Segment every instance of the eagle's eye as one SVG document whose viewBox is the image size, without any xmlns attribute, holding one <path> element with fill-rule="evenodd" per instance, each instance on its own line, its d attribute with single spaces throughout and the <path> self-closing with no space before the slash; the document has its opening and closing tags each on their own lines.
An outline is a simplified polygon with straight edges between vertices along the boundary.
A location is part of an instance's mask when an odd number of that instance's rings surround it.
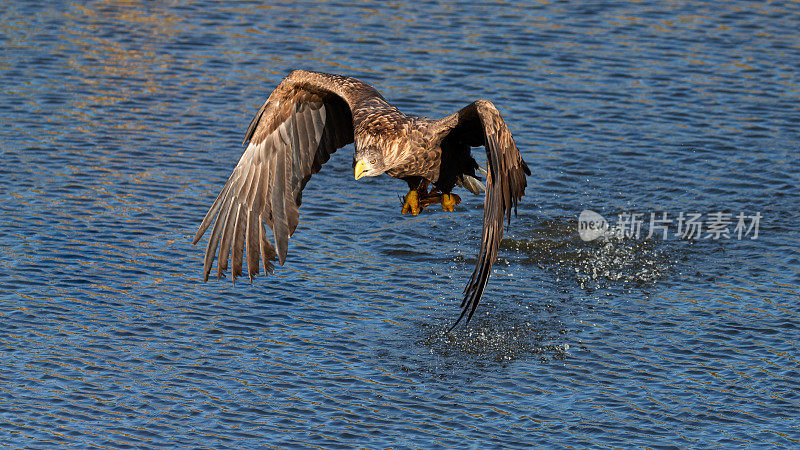
<svg viewBox="0 0 800 450">
<path fill-rule="evenodd" d="M 374 165 L 376 163 L 376 159 L 374 158 L 369 160 L 370 165 Z"/>
</svg>

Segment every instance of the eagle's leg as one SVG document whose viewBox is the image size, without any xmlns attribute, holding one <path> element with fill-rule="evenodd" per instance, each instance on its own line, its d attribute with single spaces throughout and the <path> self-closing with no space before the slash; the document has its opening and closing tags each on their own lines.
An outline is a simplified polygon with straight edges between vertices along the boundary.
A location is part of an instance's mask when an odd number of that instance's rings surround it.
<svg viewBox="0 0 800 450">
<path fill-rule="evenodd" d="M 455 194 L 441 194 L 441 203 L 443 211 L 452 212 L 454 211 L 455 206 L 459 204 L 461 200 L 459 196 Z"/>
<path fill-rule="evenodd" d="M 419 200 L 421 207 L 424 208 L 432 204 L 441 203 L 443 211 L 450 212 L 454 211 L 454 207 L 462 201 L 458 195 L 449 193 L 444 193 L 438 188 L 434 188 L 428 193 L 423 195 Z"/>
<path fill-rule="evenodd" d="M 404 204 L 401 213 L 405 214 L 410 211 L 413 215 L 418 215 L 423 209 L 433 204 L 441 203 L 443 211 L 453 212 L 455 206 L 461 202 L 460 198 L 457 194 L 443 193 L 439 188 L 434 188 L 428 193 L 429 180 L 419 177 L 411 177 L 406 179 L 410 188 L 409 192 L 404 198 Z"/>
<path fill-rule="evenodd" d="M 410 190 L 408 194 L 404 198 L 404 204 L 400 213 L 404 215 L 408 212 L 410 212 L 414 215 L 418 215 L 422 209 L 419 202 L 419 193 L 415 190 Z"/>
<path fill-rule="evenodd" d="M 410 177 L 405 179 L 408 184 L 410 189 L 408 193 L 404 198 L 404 204 L 400 214 L 405 214 L 409 212 L 416 216 L 422 211 L 427 204 L 423 204 L 420 200 L 424 198 L 427 194 L 427 190 L 429 182 L 423 178 L 419 177 Z"/>
</svg>

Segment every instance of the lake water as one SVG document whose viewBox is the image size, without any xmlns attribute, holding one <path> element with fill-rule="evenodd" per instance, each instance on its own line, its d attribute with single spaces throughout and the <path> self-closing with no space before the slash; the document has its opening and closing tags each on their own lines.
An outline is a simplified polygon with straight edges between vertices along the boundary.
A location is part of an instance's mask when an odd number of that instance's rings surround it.
<svg viewBox="0 0 800 450">
<path fill-rule="evenodd" d="M 272 447 L 473 447 L 586 446 L 721 447 L 743 444 L 800 446 L 800 26 L 800 6 L 791 2 L 598 2 L 508 4 L 341 2 L 108 2 L 2 2 L 0 18 L 0 443 L 13 447 L 208 448 Z M 352 147 L 342 148 L 309 184 L 286 264 L 266 279 L 201 282 L 203 245 L 191 246 L 190 239 L 242 152 L 241 140 L 253 114 L 282 77 L 295 68 L 341 73 L 368 81 L 406 113 L 440 118 L 481 97 L 498 105 L 533 173 L 516 219 L 512 220 L 482 303 L 471 323 L 448 334 L 478 251 L 483 199 L 464 193 L 454 214 L 433 207 L 416 217 L 399 215 L 405 183 L 385 177 L 352 180 Z M 585 242 L 578 236 L 578 215 L 587 208 L 616 225 L 633 213 L 644 220 L 641 237 Z M 702 235 L 698 240 L 675 237 L 678 215 L 701 214 Z M 715 213 L 731 219 L 728 237 L 706 238 Z M 666 240 L 658 233 L 646 239 L 650 216 L 673 220 Z M 758 225 L 739 237 L 734 231 L 739 214 Z"/>
</svg>

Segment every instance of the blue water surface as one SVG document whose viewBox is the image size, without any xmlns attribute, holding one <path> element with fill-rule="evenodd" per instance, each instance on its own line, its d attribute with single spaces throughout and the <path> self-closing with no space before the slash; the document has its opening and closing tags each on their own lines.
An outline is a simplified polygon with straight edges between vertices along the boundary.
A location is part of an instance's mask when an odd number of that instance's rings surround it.
<svg viewBox="0 0 800 450">
<path fill-rule="evenodd" d="M 800 212 L 800 7 L 794 2 L 415 2 L 0 2 L 0 444 L 22 448 L 461 447 L 729 447 L 736 444 L 800 446 Z M 339 151 L 308 186 L 286 264 L 269 277 L 201 282 L 203 245 L 191 246 L 193 234 L 242 152 L 241 140 L 253 114 L 282 77 L 295 68 L 341 73 L 370 82 L 405 113 L 440 118 L 481 97 L 498 105 L 532 171 L 518 217 L 512 220 L 481 306 L 471 324 L 448 333 L 479 248 L 483 198 L 465 193 L 454 214 L 431 207 L 416 218 L 399 214 L 405 183 L 385 177 L 352 180 L 352 145 Z M 579 238 L 577 217 L 586 208 L 615 223 L 622 214 L 642 213 L 645 231 L 651 215 L 700 213 L 705 225 L 717 211 L 734 217 L 728 237 L 685 239 L 671 235 L 584 242 Z M 757 237 L 732 233 L 738 213 L 761 217 Z"/>
</svg>

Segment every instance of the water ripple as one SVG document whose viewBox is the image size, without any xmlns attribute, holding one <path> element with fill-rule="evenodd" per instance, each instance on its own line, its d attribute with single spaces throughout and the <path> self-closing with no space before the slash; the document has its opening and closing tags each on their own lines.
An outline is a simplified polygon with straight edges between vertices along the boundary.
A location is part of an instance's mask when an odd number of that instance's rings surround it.
<svg viewBox="0 0 800 450">
<path fill-rule="evenodd" d="M 800 87 L 797 7 L 783 2 L 613 2 L 510 4 L 279 2 L 268 5 L 204 2 L 173 4 L 103 1 L 87 5 L 7 3 L 0 11 L 0 73 L 4 81 L 0 107 L 0 356 L 0 443 L 13 447 L 347 447 L 713 446 L 752 445 L 798 446 L 798 343 L 800 284 L 798 241 Z M 353 183 L 348 148 L 339 151 L 306 188 L 301 220 L 285 266 L 252 282 L 200 282 L 201 249 L 189 244 L 197 225 L 241 153 L 241 136 L 254 111 L 282 76 L 294 68 L 339 72 L 365 79 L 407 113 L 439 118 L 480 97 L 498 104 L 532 170 L 527 194 L 505 238 L 486 296 L 470 325 L 448 332 L 478 252 L 482 198 L 467 196 L 453 215 L 431 210 L 415 218 L 398 215 L 404 183 L 385 178 Z M 761 212 L 763 218 L 758 240 L 628 240 L 584 243 L 578 236 L 576 218 L 586 208 L 610 218 L 624 212 Z"/>
</svg>

